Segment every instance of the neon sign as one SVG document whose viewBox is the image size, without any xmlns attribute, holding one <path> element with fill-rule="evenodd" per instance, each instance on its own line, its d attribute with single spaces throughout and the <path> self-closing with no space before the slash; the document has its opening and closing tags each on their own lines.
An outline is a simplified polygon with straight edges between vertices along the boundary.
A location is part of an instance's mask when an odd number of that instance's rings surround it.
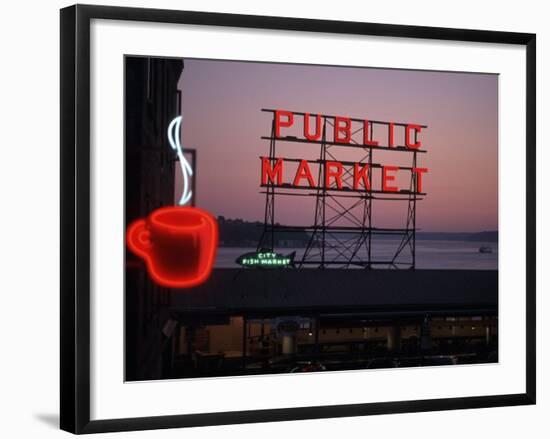
<svg viewBox="0 0 550 439">
<path fill-rule="evenodd" d="M 400 188 L 394 184 L 399 170 L 409 170 L 415 175 L 417 193 L 423 194 L 423 175 L 428 172 L 427 168 L 414 167 L 410 168 L 377 164 L 373 165 L 357 162 L 352 163 L 335 161 L 325 161 L 323 170 L 324 180 L 316 182 L 311 169 L 312 165 L 319 165 L 318 161 L 301 159 L 293 175 L 289 181 L 285 182 L 285 163 L 291 163 L 296 161 L 280 158 L 270 159 L 266 157 L 261 157 L 261 186 L 271 185 L 284 187 L 289 185 L 296 188 L 328 188 L 336 190 L 345 190 L 375 192 L 399 192 Z M 378 188 L 372 188 L 368 175 L 369 168 L 380 171 L 380 183 Z M 344 186 L 344 176 L 352 174 L 353 185 Z"/>
<path fill-rule="evenodd" d="M 261 157 L 261 183 L 262 187 L 271 186 L 310 189 L 321 189 L 365 192 L 374 193 L 397 193 L 424 194 L 423 179 L 429 168 L 415 166 L 409 167 L 396 166 L 377 163 L 345 162 L 327 159 L 321 161 L 317 160 L 293 159 L 278 157 Z M 423 153 L 422 143 L 419 139 L 423 126 L 418 124 L 375 121 L 338 116 L 327 116 L 319 114 L 299 113 L 283 110 L 276 110 L 274 116 L 274 135 L 276 139 L 289 140 L 305 143 L 320 143 L 324 142 L 335 145 L 362 148 L 397 150 L 406 150 Z M 414 187 L 400 188 L 397 183 L 401 172 L 411 172 L 415 182 Z M 296 127 L 296 119 L 302 119 L 303 138 L 284 135 L 284 130 Z M 386 126 L 388 131 L 381 136 L 379 131 L 376 139 L 373 132 L 373 123 L 379 126 Z M 357 131 L 363 131 L 362 139 L 358 142 L 352 138 Z M 312 167 L 322 167 L 322 172 L 313 172 Z M 331 129 L 327 135 L 326 124 L 327 118 Z M 323 176 L 319 182 L 315 180 L 314 175 Z M 350 177 L 348 184 L 344 184 L 345 177 Z M 404 143 L 398 146 L 398 139 Z"/>
<path fill-rule="evenodd" d="M 174 288 L 187 288 L 199 285 L 208 279 L 213 268 L 218 242 L 218 226 L 216 220 L 210 213 L 195 207 L 185 206 L 192 198 L 189 181 L 193 174 L 193 169 L 184 156 L 180 139 L 181 115 L 170 122 L 167 132 L 170 145 L 177 154 L 183 176 L 183 192 L 177 206 L 162 207 L 153 211 L 145 218 L 134 221 L 128 228 L 126 237 L 128 248 L 136 255 L 144 260 L 150 277 L 158 285 Z"/>
<path fill-rule="evenodd" d="M 297 252 L 293 252 L 286 256 L 272 251 L 272 250 L 263 249 L 258 252 L 250 252 L 240 256 L 236 259 L 236 263 L 242 266 L 247 267 L 272 268 L 280 268 L 292 266 L 294 265 L 294 259 Z"/>
<path fill-rule="evenodd" d="M 145 261 L 150 276 L 159 285 L 175 288 L 186 288 L 202 284 L 210 275 L 215 257 L 218 240 L 218 229 L 216 221 L 209 213 L 197 208 L 172 206 L 160 208 L 154 211 L 145 219 L 139 219 L 130 225 L 127 232 L 127 244 L 130 250 Z"/>
<path fill-rule="evenodd" d="M 320 114 L 303 113 L 303 132 L 304 138 L 310 141 L 320 141 L 322 134 L 322 119 L 329 117 L 333 120 L 332 142 L 340 144 L 352 144 L 352 136 L 358 124 L 362 128 L 363 134 L 363 146 L 380 146 L 379 140 L 373 140 L 370 132 L 372 129 L 371 122 L 386 124 L 388 127 L 387 142 L 387 148 L 396 148 L 395 141 L 396 126 L 404 128 L 405 146 L 407 149 L 417 150 L 421 148 L 422 142 L 417 140 L 413 140 L 422 130 L 422 125 L 409 123 L 405 124 L 397 124 L 394 122 L 370 121 L 366 119 L 359 120 L 341 116 L 328 116 Z M 299 114 L 284 110 L 275 110 L 275 137 L 280 138 L 284 138 L 281 134 L 281 128 L 291 128 L 294 124 L 295 116 Z M 311 116 L 315 116 L 315 132 L 311 133 L 310 123 Z"/>
</svg>

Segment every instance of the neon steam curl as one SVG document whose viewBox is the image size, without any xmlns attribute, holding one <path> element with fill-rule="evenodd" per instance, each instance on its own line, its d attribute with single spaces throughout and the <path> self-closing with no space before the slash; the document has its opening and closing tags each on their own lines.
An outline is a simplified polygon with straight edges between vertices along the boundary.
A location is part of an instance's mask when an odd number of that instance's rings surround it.
<svg viewBox="0 0 550 439">
<path fill-rule="evenodd" d="M 192 192 L 190 189 L 189 179 L 193 176 L 193 169 L 183 154 L 183 148 L 180 141 L 180 129 L 182 120 L 182 116 L 178 116 L 170 122 L 167 132 L 169 142 L 172 149 L 177 152 L 183 178 L 183 192 L 181 198 L 177 204 L 181 206 L 187 204 L 192 197 Z"/>
</svg>

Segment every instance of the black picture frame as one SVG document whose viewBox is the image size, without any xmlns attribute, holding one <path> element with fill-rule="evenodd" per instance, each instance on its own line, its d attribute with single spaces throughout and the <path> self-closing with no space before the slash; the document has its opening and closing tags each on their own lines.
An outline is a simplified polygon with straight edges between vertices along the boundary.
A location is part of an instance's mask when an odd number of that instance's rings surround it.
<svg viewBox="0 0 550 439">
<path fill-rule="evenodd" d="M 536 398 L 535 268 L 536 260 L 535 200 L 536 90 L 536 34 L 321 20 L 118 7 L 75 5 L 61 10 L 60 68 L 61 194 L 61 274 L 60 425 L 62 429 L 74 433 L 89 433 L 277 421 L 460 409 L 535 404 Z M 214 413 L 188 414 L 121 419 L 90 420 L 90 141 L 90 23 L 92 19 L 121 20 L 315 32 L 506 44 L 526 46 L 526 145 L 527 149 L 526 248 L 526 392 L 518 394 L 308 407 Z"/>
</svg>

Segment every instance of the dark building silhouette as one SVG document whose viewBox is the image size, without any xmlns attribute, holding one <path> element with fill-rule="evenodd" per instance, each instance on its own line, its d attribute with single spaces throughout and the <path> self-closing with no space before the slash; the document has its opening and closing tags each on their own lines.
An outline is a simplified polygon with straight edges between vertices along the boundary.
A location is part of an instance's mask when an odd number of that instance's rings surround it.
<svg viewBox="0 0 550 439">
<path fill-rule="evenodd" d="M 145 217 L 152 211 L 161 206 L 174 204 L 174 177 L 175 157 L 168 144 L 166 132 L 170 121 L 180 113 L 180 96 L 177 86 L 183 67 L 182 59 L 167 59 L 143 57 L 125 57 L 125 219 L 126 225 L 139 218 Z M 168 307 L 170 303 L 170 292 L 142 279 L 147 275 L 143 267 L 143 262 L 126 250 L 125 327 L 126 380 L 132 380 L 160 378 L 169 366 L 172 349 L 168 344 L 174 327 L 168 317 Z"/>
</svg>

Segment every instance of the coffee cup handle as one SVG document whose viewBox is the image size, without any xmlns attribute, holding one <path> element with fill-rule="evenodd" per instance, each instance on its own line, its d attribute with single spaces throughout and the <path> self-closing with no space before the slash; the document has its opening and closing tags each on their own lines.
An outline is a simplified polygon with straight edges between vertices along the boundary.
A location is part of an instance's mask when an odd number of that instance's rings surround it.
<svg viewBox="0 0 550 439">
<path fill-rule="evenodd" d="M 146 224 L 145 220 L 141 219 L 131 224 L 128 230 L 127 235 L 127 243 L 129 248 L 137 255 L 143 257 L 147 256 L 150 249 L 151 248 L 150 233 L 146 228 Z"/>
</svg>

